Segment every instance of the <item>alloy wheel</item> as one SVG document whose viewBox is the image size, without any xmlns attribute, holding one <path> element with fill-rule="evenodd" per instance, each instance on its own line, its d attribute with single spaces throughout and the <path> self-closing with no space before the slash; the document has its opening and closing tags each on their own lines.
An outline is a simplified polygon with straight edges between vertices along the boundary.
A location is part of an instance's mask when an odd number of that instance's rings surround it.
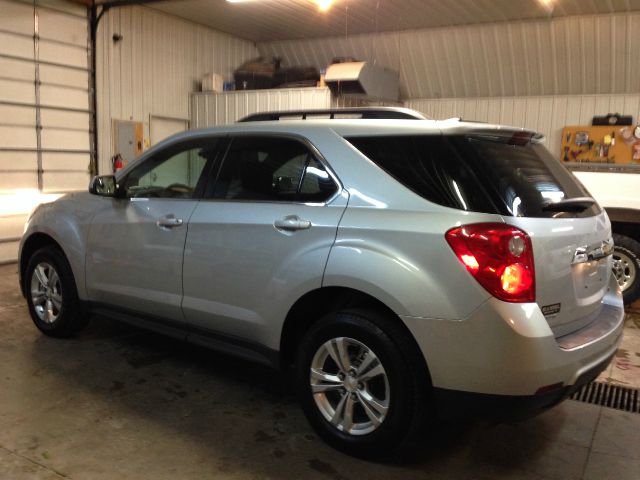
<svg viewBox="0 0 640 480">
<path fill-rule="evenodd" d="M 320 346 L 312 359 L 310 373 L 310 385 L 315 404 L 327 421 L 340 431 L 353 435 L 366 435 L 376 430 L 383 423 L 389 410 L 390 390 L 387 374 L 380 360 L 371 349 L 361 342 L 352 338 L 338 337 L 327 341 Z"/>
<path fill-rule="evenodd" d="M 59 317 L 62 307 L 62 300 L 63 300 L 59 275 L 53 266 L 46 262 L 41 262 L 34 268 L 31 278 L 31 298 L 34 309 L 39 319 L 48 324 L 54 323 Z"/>
<path fill-rule="evenodd" d="M 613 266 L 612 264 L 613 271 L 622 292 L 623 292 L 632 286 L 635 280 L 637 273 L 634 261 L 625 253 L 619 250 L 615 250 L 613 257 Z"/>
</svg>

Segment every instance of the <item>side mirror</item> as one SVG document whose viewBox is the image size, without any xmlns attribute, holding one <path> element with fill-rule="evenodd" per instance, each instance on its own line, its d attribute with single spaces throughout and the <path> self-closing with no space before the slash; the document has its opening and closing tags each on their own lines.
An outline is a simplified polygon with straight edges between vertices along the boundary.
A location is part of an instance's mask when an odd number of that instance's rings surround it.
<svg viewBox="0 0 640 480">
<path fill-rule="evenodd" d="M 115 176 L 111 175 L 102 175 L 100 176 L 94 176 L 91 181 L 89 187 L 89 191 L 91 194 L 108 197 L 120 197 L 120 190 L 116 180 Z"/>
</svg>

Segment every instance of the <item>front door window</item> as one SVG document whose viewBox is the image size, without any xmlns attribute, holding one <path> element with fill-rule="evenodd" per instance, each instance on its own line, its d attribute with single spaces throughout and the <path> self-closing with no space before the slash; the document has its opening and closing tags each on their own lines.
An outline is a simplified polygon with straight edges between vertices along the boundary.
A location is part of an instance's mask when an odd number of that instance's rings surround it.
<svg viewBox="0 0 640 480">
<path fill-rule="evenodd" d="M 197 188 L 207 161 L 213 161 L 216 151 L 216 140 L 206 139 L 176 146 L 159 153 L 156 157 L 147 159 L 128 174 L 124 183 L 124 189 L 128 198 L 194 198 Z"/>
</svg>

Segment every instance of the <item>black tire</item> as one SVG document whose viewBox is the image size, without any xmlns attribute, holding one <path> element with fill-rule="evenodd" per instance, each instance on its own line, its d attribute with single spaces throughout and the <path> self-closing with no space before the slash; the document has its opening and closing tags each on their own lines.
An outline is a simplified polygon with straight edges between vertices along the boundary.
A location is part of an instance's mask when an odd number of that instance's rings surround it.
<svg viewBox="0 0 640 480">
<path fill-rule="evenodd" d="M 619 280 L 621 274 L 631 278 L 626 279 L 625 287 L 623 291 L 623 297 L 625 305 L 629 305 L 640 298 L 640 243 L 632 238 L 619 234 L 613 234 L 615 247 L 614 258 L 614 273 Z M 621 259 L 625 261 L 620 263 Z"/>
<path fill-rule="evenodd" d="M 367 458 L 378 458 L 385 457 L 397 450 L 404 442 L 410 440 L 423 424 L 430 407 L 430 382 L 426 364 L 414 340 L 396 323 L 400 320 L 368 310 L 346 310 L 329 314 L 313 325 L 303 338 L 299 346 L 295 374 L 298 393 L 305 415 L 319 436 L 336 449 L 351 455 Z M 331 424 L 316 403 L 310 382 L 311 369 L 314 358 L 326 342 L 340 337 L 353 339 L 367 347 L 382 364 L 388 380 L 388 409 L 384 418 L 377 428 L 367 433 L 364 428 L 359 435 L 349 433 Z M 340 387 L 337 391 L 325 394 L 325 398 L 335 394 L 337 399 L 346 394 L 357 402 L 363 402 L 359 405 L 352 408 L 354 421 L 358 416 L 366 422 L 363 398 Z M 356 367 L 363 364 L 362 357 L 351 359 Z M 368 388 L 359 383 L 357 389 Z"/>
<path fill-rule="evenodd" d="M 57 247 L 47 246 L 36 251 L 29 259 L 24 278 L 27 301 L 31 318 L 38 329 L 46 335 L 60 338 L 69 337 L 87 325 L 89 317 L 84 310 L 78 296 L 74 277 L 70 266 L 65 256 Z M 52 267 L 59 279 L 51 289 L 50 295 L 56 295 L 57 302 L 55 307 L 51 299 L 52 310 L 55 314 L 55 320 L 53 316 L 44 318 L 37 312 L 32 291 L 32 281 L 37 282 L 34 278 L 34 272 L 39 265 L 47 265 Z M 51 269 L 47 270 L 51 277 Z"/>
</svg>

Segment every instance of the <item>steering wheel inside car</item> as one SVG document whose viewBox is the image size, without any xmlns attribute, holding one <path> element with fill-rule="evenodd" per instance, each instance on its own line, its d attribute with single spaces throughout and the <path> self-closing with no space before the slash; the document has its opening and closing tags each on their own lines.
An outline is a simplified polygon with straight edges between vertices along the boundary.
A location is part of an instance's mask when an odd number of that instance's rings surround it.
<svg viewBox="0 0 640 480">
<path fill-rule="evenodd" d="M 165 187 L 165 191 L 169 193 L 169 196 L 189 196 L 193 193 L 194 189 L 187 185 L 179 183 L 174 183 Z"/>
</svg>

